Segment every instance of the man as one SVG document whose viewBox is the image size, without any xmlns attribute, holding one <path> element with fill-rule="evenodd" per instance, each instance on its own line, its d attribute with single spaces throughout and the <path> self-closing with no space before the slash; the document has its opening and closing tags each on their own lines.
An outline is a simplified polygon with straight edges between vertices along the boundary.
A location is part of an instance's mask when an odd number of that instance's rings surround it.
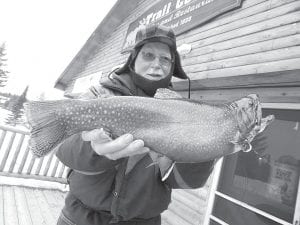
<svg viewBox="0 0 300 225">
<path fill-rule="evenodd" d="M 167 208 L 170 202 L 172 188 L 197 188 L 204 185 L 213 168 L 213 161 L 201 163 L 181 163 L 170 165 L 168 158 L 158 156 L 145 146 L 143 140 L 135 140 L 131 134 L 126 134 L 115 138 L 110 137 L 109 132 L 100 128 L 95 130 L 83 132 L 82 134 L 74 135 L 65 141 L 60 147 L 57 153 L 58 158 L 66 165 L 71 168 L 68 178 L 70 190 L 66 198 L 66 202 L 57 225 L 69 224 L 86 225 L 125 224 L 130 225 L 157 225 L 161 224 L 160 214 Z M 172 75 L 182 79 L 188 79 L 181 66 L 179 55 L 176 49 L 176 42 L 174 32 L 168 28 L 156 25 L 150 25 L 138 31 L 135 45 L 125 65 L 110 75 L 108 80 L 96 87 L 91 87 L 89 91 L 82 96 L 86 98 L 106 97 L 113 95 L 140 96 L 153 97 L 158 88 L 167 88 L 171 86 Z M 150 166 L 154 158 L 159 162 Z"/>
</svg>

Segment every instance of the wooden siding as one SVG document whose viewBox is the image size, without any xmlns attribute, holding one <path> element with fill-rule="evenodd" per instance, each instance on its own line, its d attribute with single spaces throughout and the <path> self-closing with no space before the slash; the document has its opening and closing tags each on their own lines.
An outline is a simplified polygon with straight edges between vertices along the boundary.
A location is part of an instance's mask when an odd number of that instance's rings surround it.
<svg viewBox="0 0 300 225">
<path fill-rule="evenodd" d="M 199 225 L 203 224 L 206 208 L 208 203 L 208 199 L 211 181 L 211 176 L 205 186 L 202 188 L 190 190 L 184 189 L 173 190 L 171 203 L 166 211 L 162 213 L 163 225 Z"/>
<path fill-rule="evenodd" d="M 299 33 L 300 29 L 300 2 L 296 0 L 244 0 L 241 8 L 232 11 L 212 20 L 209 22 L 190 31 L 178 36 L 178 46 L 184 43 L 191 44 L 192 48 L 191 53 L 186 56 L 182 57 L 182 65 L 189 76 L 194 80 L 199 80 L 209 78 L 229 77 L 253 74 L 262 74 L 270 72 L 293 70 L 300 69 L 299 45 L 300 39 Z M 81 70 L 67 89 L 66 94 L 70 94 L 72 90 L 74 81 L 79 77 L 85 76 L 100 71 L 106 76 L 114 66 L 124 63 L 128 55 L 120 53 L 123 42 L 128 26 L 133 20 L 158 1 L 151 2 L 146 0 L 139 4 L 116 30 L 111 32 L 111 36 L 104 41 L 101 45 L 92 52 L 85 66 Z"/>
<path fill-rule="evenodd" d="M 300 1 L 290 0 L 254 0 L 252 1 L 244 1 L 242 8 L 235 10 L 216 19 L 196 29 L 190 31 L 178 37 L 178 44 L 188 43 L 192 45 L 192 52 L 186 56 L 182 57 L 182 65 L 192 80 L 192 98 L 208 101 L 230 101 L 236 99 L 251 93 L 257 93 L 261 97 L 261 101 L 267 103 L 300 103 L 300 50 L 299 46 L 300 38 Z M 177 81 L 174 86 L 176 90 L 181 91 L 184 96 L 186 96 L 187 82 Z"/>
<path fill-rule="evenodd" d="M 260 1 L 255 0 L 250 2 L 244 1 L 243 7 L 230 16 L 221 18 L 197 29 L 191 31 L 179 37 L 178 43 L 188 43 L 192 45 L 192 52 L 188 57 L 184 58 L 182 63 L 186 71 L 192 79 L 197 79 L 232 76 L 238 76 L 248 74 L 262 73 L 286 70 L 299 69 L 299 39 L 300 1 Z M 275 38 L 269 35 L 274 32 L 278 34 Z M 293 31 L 286 31 L 287 27 Z"/>
</svg>

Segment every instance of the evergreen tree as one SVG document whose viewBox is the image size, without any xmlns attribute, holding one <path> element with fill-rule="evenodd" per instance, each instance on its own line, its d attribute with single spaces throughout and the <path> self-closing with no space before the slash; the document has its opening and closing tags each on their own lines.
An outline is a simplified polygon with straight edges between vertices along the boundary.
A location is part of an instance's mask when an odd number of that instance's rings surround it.
<svg viewBox="0 0 300 225">
<path fill-rule="evenodd" d="M 8 75 L 9 72 L 5 70 L 5 68 L 6 64 L 4 63 L 8 60 L 5 58 L 6 54 L 6 50 L 5 43 L 3 43 L 0 47 L 0 87 L 4 87 L 5 86 L 7 81 Z"/>
<path fill-rule="evenodd" d="M 28 85 L 24 90 L 22 94 L 16 98 L 11 98 L 10 100 L 9 109 L 11 112 L 6 119 L 6 124 L 13 126 L 15 126 L 18 124 L 23 124 L 25 123 L 24 116 L 24 108 L 23 104 L 27 101 L 26 97 L 28 89 Z"/>
<path fill-rule="evenodd" d="M 26 96 L 28 91 L 29 86 L 26 86 L 26 87 L 20 97 L 21 99 L 25 99 L 24 100 L 23 104 L 26 100 Z"/>
<path fill-rule="evenodd" d="M 12 126 L 16 126 L 18 124 L 22 124 L 24 121 L 23 117 L 24 113 L 23 105 L 22 105 L 20 101 L 16 101 L 11 107 L 10 109 L 10 113 L 9 113 L 7 118 L 6 119 L 5 123 Z"/>
</svg>

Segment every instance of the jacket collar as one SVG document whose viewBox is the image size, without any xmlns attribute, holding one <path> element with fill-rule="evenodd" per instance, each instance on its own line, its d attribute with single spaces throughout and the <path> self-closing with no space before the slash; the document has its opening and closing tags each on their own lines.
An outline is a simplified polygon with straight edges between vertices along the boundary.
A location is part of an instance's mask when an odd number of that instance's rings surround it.
<svg viewBox="0 0 300 225">
<path fill-rule="evenodd" d="M 109 89 L 116 91 L 122 94 L 122 95 L 131 96 L 142 96 L 149 97 L 143 90 L 139 88 L 134 84 L 130 75 L 126 73 L 124 74 L 118 75 L 114 73 L 113 73 L 109 75 L 107 79 L 102 82 L 101 83 L 102 86 Z"/>
</svg>

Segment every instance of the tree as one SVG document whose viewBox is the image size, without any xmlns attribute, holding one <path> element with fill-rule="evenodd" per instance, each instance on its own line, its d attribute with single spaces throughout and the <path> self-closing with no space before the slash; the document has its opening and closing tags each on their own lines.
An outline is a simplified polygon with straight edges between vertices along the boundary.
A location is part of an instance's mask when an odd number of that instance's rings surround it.
<svg viewBox="0 0 300 225">
<path fill-rule="evenodd" d="M 20 100 L 21 99 L 25 102 L 26 101 L 26 97 L 28 90 L 29 86 L 26 86 L 26 87 L 23 92 L 20 96 Z"/>
<path fill-rule="evenodd" d="M 9 72 L 5 70 L 5 68 L 6 64 L 4 63 L 8 60 L 4 57 L 6 57 L 6 47 L 4 42 L 0 47 L 0 87 L 4 87 L 5 86 L 7 81 L 8 75 Z"/>
<path fill-rule="evenodd" d="M 16 126 L 18 124 L 25 124 L 24 113 L 24 108 L 23 104 L 27 101 L 26 97 L 28 89 L 28 86 L 27 86 L 21 95 L 10 99 L 9 102 L 10 100 L 8 107 L 11 112 L 6 119 L 5 123 L 12 126 Z"/>
</svg>

